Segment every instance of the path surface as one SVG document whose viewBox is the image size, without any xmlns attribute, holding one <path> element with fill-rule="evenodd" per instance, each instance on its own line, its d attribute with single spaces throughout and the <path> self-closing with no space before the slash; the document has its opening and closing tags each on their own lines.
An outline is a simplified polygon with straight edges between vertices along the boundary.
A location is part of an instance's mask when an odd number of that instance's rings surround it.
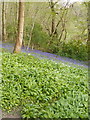
<svg viewBox="0 0 90 120">
<path fill-rule="evenodd" d="M 28 53 L 32 54 L 31 55 L 41 59 L 48 59 L 58 62 L 62 61 L 64 63 L 68 63 L 66 64 L 77 66 L 75 65 L 82 66 L 88 68 L 88 65 L 85 64 L 85 62 L 77 60 L 69 59 L 71 58 L 64 57 L 49 53 L 40 51 L 41 50 L 31 50 L 29 47 L 29 51 L 28 49 L 27 51 L 25 47 L 22 47 L 22 52 L 30 54 Z M 1 40 L 0 42 L 0 48 L 4 48 L 9 50 L 11 53 L 13 50 L 14 44 L 6 43 L 1 43 Z"/>
</svg>

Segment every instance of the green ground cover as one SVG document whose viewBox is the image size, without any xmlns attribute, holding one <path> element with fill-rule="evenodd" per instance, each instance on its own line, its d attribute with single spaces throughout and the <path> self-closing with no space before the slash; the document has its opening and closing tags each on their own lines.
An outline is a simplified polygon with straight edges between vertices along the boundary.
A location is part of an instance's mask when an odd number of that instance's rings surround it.
<svg viewBox="0 0 90 120">
<path fill-rule="evenodd" d="M 80 68 L 66 65 L 60 62 L 61 63 L 56 63 L 53 61 L 48 60 L 44 59 L 40 60 L 34 57 L 29 54 L 28 55 L 24 53 L 18 54 L 19 55 L 3 52 L 2 59 L 2 84 L 1 82 L 2 90 L 2 96 L 1 105 L 3 110 L 8 111 L 12 111 L 16 106 L 16 108 L 20 106 L 21 110 L 22 117 L 27 118 L 56 118 L 60 118 L 58 117 L 65 118 L 87 118 L 88 116 L 88 70 L 85 68 Z"/>
</svg>

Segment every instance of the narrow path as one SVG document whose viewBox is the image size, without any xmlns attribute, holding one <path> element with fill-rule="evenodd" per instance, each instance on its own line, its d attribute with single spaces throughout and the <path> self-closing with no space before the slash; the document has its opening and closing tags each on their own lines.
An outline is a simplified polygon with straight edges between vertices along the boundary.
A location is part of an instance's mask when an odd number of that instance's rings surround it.
<svg viewBox="0 0 90 120">
<path fill-rule="evenodd" d="M 31 50 L 29 47 L 29 51 L 28 49 L 27 51 L 25 47 L 22 47 L 22 52 L 30 54 L 28 53 L 32 54 L 31 55 L 41 59 L 47 59 L 52 60 L 58 62 L 62 61 L 64 63 L 68 63 L 66 64 L 77 66 L 75 65 L 81 66 L 87 68 L 88 68 L 88 65 L 86 65 L 86 62 L 77 60 L 69 59 L 71 58 L 64 57 L 57 55 L 45 52 L 43 52 L 39 50 Z M 14 44 L 6 43 L 1 43 L 1 40 L 0 42 L 0 48 L 4 48 L 9 50 L 11 53 L 13 50 Z"/>
</svg>

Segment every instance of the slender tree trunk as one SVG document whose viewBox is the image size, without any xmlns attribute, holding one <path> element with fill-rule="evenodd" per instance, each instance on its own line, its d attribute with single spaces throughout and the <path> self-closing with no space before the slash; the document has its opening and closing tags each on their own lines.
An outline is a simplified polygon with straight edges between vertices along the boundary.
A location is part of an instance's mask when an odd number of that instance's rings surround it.
<svg viewBox="0 0 90 120">
<path fill-rule="evenodd" d="M 88 86 L 89 92 L 90 90 L 90 2 L 88 2 L 88 42 L 87 40 L 88 46 L 88 73 L 89 71 L 88 76 L 89 74 L 88 79 Z M 90 95 L 88 98 L 88 116 L 89 114 L 88 118 L 90 118 Z M 90 91 L 89 94 L 88 95 L 90 94 Z"/>
<path fill-rule="evenodd" d="M 6 36 L 6 16 L 5 13 L 6 15 L 5 10 L 5 2 L 2 2 L 2 41 L 6 41 L 7 37 Z"/>
<path fill-rule="evenodd" d="M 14 52 L 15 53 L 19 53 L 21 50 L 23 38 L 23 34 L 24 24 L 24 0 L 23 2 L 20 0 L 19 5 L 19 11 L 18 24 L 18 33 L 15 46 L 14 49 L 13 53 Z"/>
<path fill-rule="evenodd" d="M 51 35 L 53 35 L 55 30 L 55 15 L 54 4 L 52 0 L 51 3 L 51 8 L 52 14 L 52 18 L 51 31 Z"/>
<path fill-rule="evenodd" d="M 32 38 L 32 36 L 35 24 L 36 17 L 39 10 L 37 6 L 36 11 L 34 16 L 33 19 L 32 17 L 33 21 L 30 33 L 30 38 L 28 43 L 27 50 L 29 49 Z M 32 49 L 33 51 L 33 47 L 32 45 Z"/>
<path fill-rule="evenodd" d="M 31 42 L 33 30 L 34 28 L 35 22 L 33 22 L 30 34 L 30 38 L 28 43 L 27 50 L 28 50 Z"/>
<path fill-rule="evenodd" d="M 16 26 L 15 31 L 15 37 L 18 37 L 16 36 L 18 31 L 17 25 L 18 21 L 18 8 L 19 10 L 18 6 L 18 2 L 16 0 L 15 7 L 15 11 L 16 9 L 15 16 L 16 16 L 15 19 L 15 28 Z"/>
<path fill-rule="evenodd" d="M 0 2 L 0 39 L 2 42 L 2 4 Z"/>
<path fill-rule="evenodd" d="M 88 46 L 88 58 L 90 61 L 90 2 L 88 2 L 88 42 L 87 40 Z"/>
<path fill-rule="evenodd" d="M 16 20 L 18 20 L 18 5 L 16 1 Z"/>
<path fill-rule="evenodd" d="M 52 15 L 52 26 L 51 35 L 53 35 L 55 30 L 55 17 L 56 16 Z"/>
<path fill-rule="evenodd" d="M 56 2 L 55 4 L 53 0 L 50 0 L 49 4 L 51 11 L 51 24 L 50 35 L 51 39 L 49 40 L 48 45 L 52 44 L 53 40 L 53 36 L 54 37 L 56 33 L 54 33 L 55 31 L 55 19 L 56 15 L 55 10 L 55 6 Z"/>
<path fill-rule="evenodd" d="M 88 41 L 90 41 L 90 2 L 88 2 Z"/>
</svg>

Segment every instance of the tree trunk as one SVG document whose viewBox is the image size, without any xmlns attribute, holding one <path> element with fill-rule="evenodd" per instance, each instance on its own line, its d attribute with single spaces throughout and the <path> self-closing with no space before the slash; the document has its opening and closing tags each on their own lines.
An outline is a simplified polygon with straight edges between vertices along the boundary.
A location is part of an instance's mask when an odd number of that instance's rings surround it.
<svg viewBox="0 0 90 120">
<path fill-rule="evenodd" d="M 5 10 L 5 4 L 6 3 L 2 2 L 2 41 L 6 41 L 7 37 L 6 36 L 6 16 L 5 13 L 6 15 Z"/>
<path fill-rule="evenodd" d="M 14 49 L 13 53 L 14 52 L 15 53 L 19 53 L 21 50 L 23 38 L 23 34 L 24 24 L 24 0 L 22 3 L 22 0 L 20 0 L 19 3 L 19 11 L 18 24 L 18 33 L 15 46 Z"/>
<path fill-rule="evenodd" d="M 88 2 L 88 41 L 90 41 L 90 2 Z"/>
<path fill-rule="evenodd" d="M 33 16 L 32 21 L 33 21 L 30 33 L 30 38 L 28 42 L 27 51 L 29 49 L 32 38 L 32 36 L 35 24 L 36 17 L 39 10 L 37 6 L 35 14 Z M 33 47 L 32 45 L 32 49 L 33 51 Z"/>
<path fill-rule="evenodd" d="M 52 27 L 51 34 L 53 35 L 54 34 L 55 26 L 55 18 L 52 14 Z"/>
<path fill-rule="evenodd" d="M 55 30 L 55 15 L 54 4 L 52 0 L 51 2 L 51 6 L 52 16 L 52 20 L 51 31 L 51 35 L 53 35 Z"/>
<path fill-rule="evenodd" d="M 88 2 L 88 42 L 87 40 L 88 46 L 88 58 L 90 61 L 90 2 Z M 89 64 L 90 64 L 90 63 L 89 62 Z"/>
<path fill-rule="evenodd" d="M 0 2 L 0 39 L 2 42 L 2 4 Z"/>
<path fill-rule="evenodd" d="M 88 86 L 90 92 L 90 6 L 90 2 L 88 2 L 88 42 L 87 40 L 88 48 L 88 76 L 89 74 L 88 78 L 89 76 L 88 82 Z M 88 108 L 88 113 L 89 117 L 88 115 L 89 119 L 90 117 L 90 97 L 88 97 L 88 103 L 89 107 L 88 105 L 89 110 Z M 90 93 L 89 92 L 89 95 Z"/>
<path fill-rule="evenodd" d="M 16 1 L 16 20 L 18 20 L 18 3 Z"/>
<path fill-rule="evenodd" d="M 27 50 L 28 50 L 31 42 L 33 31 L 35 24 L 35 22 L 33 22 L 30 34 L 30 38 L 28 43 Z"/>
</svg>

